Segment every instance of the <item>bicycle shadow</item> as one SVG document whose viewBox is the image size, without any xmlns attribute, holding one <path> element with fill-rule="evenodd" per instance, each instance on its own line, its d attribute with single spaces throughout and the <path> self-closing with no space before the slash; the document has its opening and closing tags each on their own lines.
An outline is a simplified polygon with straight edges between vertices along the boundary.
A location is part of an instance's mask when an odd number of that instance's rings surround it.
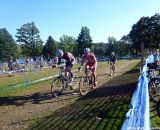
<svg viewBox="0 0 160 130">
<path fill-rule="evenodd" d="M 70 93 L 67 95 L 61 95 L 63 96 L 61 97 L 57 98 L 53 98 L 53 95 L 49 92 L 37 92 L 29 95 L 23 96 L 14 96 L 4 97 L 0 97 L 0 106 L 4 106 L 11 105 L 20 106 L 30 104 L 40 104 L 51 103 L 70 100 L 75 98 L 75 96 L 74 95 Z M 65 96 L 65 98 L 63 97 L 64 96 Z"/>
<path fill-rule="evenodd" d="M 125 119 L 125 115 L 129 108 L 130 101 L 133 93 L 135 89 L 139 74 L 139 69 L 135 68 L 137 72 L 138 73 L 131 73 L 129 72 L 119 76 L 115 77 L 109 81 L 103 84 L 98 88 L 92 91 L 85 96 L 81 97 L 77 101 L 54 112 L 48 116 L 42 118 L 38 120 L 34 125 L 26 129 L 32 130 L 36 129 L 59 130 L 69 130 L 75 129 L 79 130 L 84 129 L 88 130 L 95 129 L 101 130 L 112 129 L 121 129 L 122 123 L 123 123 Z"/>
</svg>

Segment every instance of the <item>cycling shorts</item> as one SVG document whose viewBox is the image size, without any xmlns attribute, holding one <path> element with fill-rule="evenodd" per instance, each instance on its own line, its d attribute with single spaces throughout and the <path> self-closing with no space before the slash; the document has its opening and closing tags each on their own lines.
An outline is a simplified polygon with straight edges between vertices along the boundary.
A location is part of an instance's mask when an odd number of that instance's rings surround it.
<svg viewBox="0 0 160 130">
<path fill-rule="evenodd" d="M 96 70 L 96 65 L 90 64 L 86 64 L 85 66 L 85 70 L 86 69 L 92 70 L 91 71 L 93 74 Z"/>
<path fill-rule="evenodd" d="M 72 69 L 73 65 L 73 63 L 71 62 L 66 62 L 66 67 L 65 65 L 66 70 L 65 68 L 66 72 L 68 69 Z"/>
</svg>

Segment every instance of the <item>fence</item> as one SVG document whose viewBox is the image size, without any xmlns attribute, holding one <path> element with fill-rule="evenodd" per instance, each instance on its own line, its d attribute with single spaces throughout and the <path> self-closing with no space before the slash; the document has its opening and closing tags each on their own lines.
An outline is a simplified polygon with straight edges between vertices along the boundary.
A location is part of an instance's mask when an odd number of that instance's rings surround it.
<svg viewBox="0 0 160 130">
<path fill-rule="evenodd" d="M 148 80 L 146 76 L 147 67 L 147 63 L 153 62 L 153 56 L 151 55 L 150 57 L 149 55 L 144 66 L 141 74 L 139 78 L 137 86 L 132 98 L 130 106 L 130 110 L 128 111 L 126 115 L 126 119 L 124 123 L 123 122 L 122 130 L 150 130 L 150 116 L 149 99 L 148 84 Z"/>
</svg>

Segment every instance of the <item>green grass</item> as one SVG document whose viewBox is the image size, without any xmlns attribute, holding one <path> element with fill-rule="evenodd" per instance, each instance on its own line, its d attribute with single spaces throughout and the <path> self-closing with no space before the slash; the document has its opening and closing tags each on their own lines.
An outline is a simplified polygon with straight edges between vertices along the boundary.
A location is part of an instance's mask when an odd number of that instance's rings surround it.
<svg viewBox="0 0 160 130">
<path fill-rule="evenodd" d="M 132 95 L 134 91 L 139 74 L 139 67 L 135 67 L 133 70 L 122 75 L 116 77 L 112 79 L 108 82 L 107 83 L 103 83 L 100 88 L 95 89 L 97 90 L 92 91 L 87 95 L 78 99 L 77 101 L 72 104 L 66 106 L 54 112 L 47 116 L 40 119 L 33 123 L 35 125 L 29 126 L 31 127 L 27 129 L 33 129 L 37 130 L 42 129 L 52 130 L 50 129 L 73 130 L 106 130 L 110 129 L 113 130 L 117 130 L 121 129 L 123 123 L 126 118 L 125 115 L 128 110 L 129 110 L 130 102 Z M 97 120 L 96 117 L 101 117 L 101 120 Z"/>
<path fill-rule="evenodd" d="M 151 111 L 150 115 L 151 119 L 151 124 L 152 128 L 158 128 L 159 127 L 160 129 L 160 118 L 157 114 L 156 107 L 156 103 L 150 102 L 150 113 Z"/>
<path fill-rule="evenodd" d="M 32 72 L 27 72 L 26 75 L 26 79 L 25 77 L 25 73 L 23 72 L 15 75 L 11 77 L 8 77 L 8 75 L 1 75 L 0 78 L 0 97 L 9 96 L 18 96 L 26 94 L 30 94 L 34 92 L 38 89 L 42 91 L 44 90 L 46 86 L 50 86 L 51 80 L 40 82 L 36 84 L 31 85 L 29 84 L 30 82 L 35 80 L 40 79 L 58 74 L 58 68 L 54 73 L 53 69 L 49 68 L 51 69 L 44 69 L 44 71 L 37 71 L 36 73 Z M 107 70 L 108 68 L 107 63 L 105 62 L 98 62 L 98 70 L 96 71 L 100 72 L 103 71 L 99 68 L 105 68 L 105 65 Z M 125 60 L 119 61 L 118 65 L 122 65 L 128 62 Z M 72 68 L 75 70 L 77 69 L 79 65 L 76 65 Z M 26 84 L 27 82 L 27 86 Z"/>
<path fill-rule="evenodd" d="M 125 116 L 127 111 L 129 110 L 130 104 L 131 99 L 136 86 L 139 75 L 139 65 L 137 65 L 138 61 L 134 61 L 132 64 L 128 65 L 129 61 L 125 60 L 117 63 L 120 70 L 115 77 L 108 76 L 109 72 L 109 66 L 106 62 L 102 62 L 98 63 L 98 67 L 97 71 L 98 77 L 98 83 L 99 87 L 91 92 L 87 95 L 82 97 L 72 95 L 64 96 L 57 98 L 52 98 L 50 92 L 50 86 L 51 80 L 46 81 L 31 85 L 27 87 L 21 86 L 8 91 L 6 87 L 13 88 L 13 81 L 20 83 L 25 82 L 23 76 L 5 77 L 9 80 L 5 80 L 2 82 L 0 82 L 0 90 L 7 90 L 5 91 L 0 91 L 0 95 L 1 99 L 8 100 L 9 102 L 4 103 L 2 108 L 3 112 L 1 116 L 6 123 L 8 119 L 15 119 L 11 122 L 20 122 L 18 123 L 12 123 L 17 126 L 12 128 L 31 130 L 50 130 L 54 129 L 61 130 L 106 130 L 117 130 L 121 129 L 123 123 L 126 118 Z M 47 69 L 42 72 L 37 72 L 40 74 L 34 75 L 34 72 L 29 72 L 28 77 L 30 81 L 35 80 L 39 78 L 43 78 L 47 76 L 55 75 L 55 72 L 51 71 L 51 69 Z M 156 127 L 160 126 L 160 118 L 156 115 L 155 106 L 151 102 L 151 119 L 152 127 Z M 97 120 L 95 116 L 101 117 L 101 120 Z M 9 118 L 6 117 L 12 115 L 10 116 L 14 116 Z M 4 78 L 0 77 L 0 81 Z M 10 114 L 10 110 L 14 111 Z M 127 68 L 122 66 L 127 65 Z M 76 69 L 77 65 L 73 67 Z M 18 116 L 16 114 L 18 110 Z M 20 114 L 23 117 L 19 117 Z"/>
</svg>

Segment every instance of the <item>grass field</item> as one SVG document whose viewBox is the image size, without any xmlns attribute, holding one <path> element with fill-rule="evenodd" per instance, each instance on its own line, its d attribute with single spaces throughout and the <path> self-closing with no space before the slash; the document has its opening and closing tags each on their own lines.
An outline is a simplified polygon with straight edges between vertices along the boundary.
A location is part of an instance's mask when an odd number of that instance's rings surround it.
<svg viewBox="0 0 160 130">
<path fill-rule="evenodd" d="M 51 129 L 60 130 L 115 130 L 119 130 L 124 122 L 126 113 L 129 109 L 130 101 L 136 86 L 137 80 L 139 76 L 139 69 L 138 60 L 125 60 L 117 62 L 118 66 L 117 71 L 114 77 L 109 77 L 109 65 L 104 62 L 99 63 L 97 68 L 98 78 L 98 88 L 92 91 L 87 95 L 82 97 L 78 94 L 79 95 L 74 95 L 70 93 L 62 96 L 58 98 L 53 98 L 50 92 L 50 84 L 51 80 L 46 81 L 26 87 L 23 86 L 19 87 L 13 87 L 17 83 L 24 83 L 24 75 L 22 72 L 19 76 L 9 77 L 0 77 L 0 115 L 0 127 L 3 130 L 10 130 L 14 129 L 21 130 L 25 129 L 28 130 L 53 130 Z M 50 69 L 47 69 L 42 72 L 37 72 L 38 74 L 34 76 L 34 72 L 28 72 L 27 76 L 30 81 L 34 80 L 48 76 L 55 75 L 58 71 L 54 72 Z M 153 103 L 151 103 L 151 119 L 152 127 L 156 127 L 160 126 L 160 118 L 156 114 Z M 74 67 L 77 68 L 77 66 Z"/>
</svg>

